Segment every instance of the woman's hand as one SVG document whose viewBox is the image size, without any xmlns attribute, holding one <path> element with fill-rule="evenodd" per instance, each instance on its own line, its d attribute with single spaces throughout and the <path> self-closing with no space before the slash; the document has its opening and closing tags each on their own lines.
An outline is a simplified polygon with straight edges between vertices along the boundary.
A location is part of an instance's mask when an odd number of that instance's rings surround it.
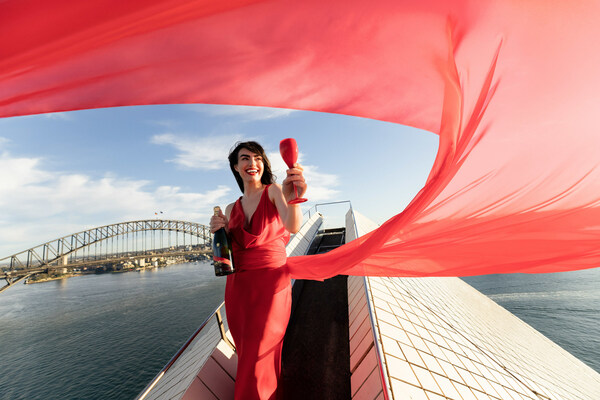
<svg viewBox="0 0 600 400">
<path fill-rule="evenodd" d="M 282 189 L 286 202 L 296 197 L 294 186 L 296 187 L 298 197 L 303 197 L 307 189 L 307 185 L 305 179 L 303 175 L 303 168 L 299 163 L 295 163 L 292 168 L 291 168 L 286 171 L 287 175 L 286 179 L 282 183 Z"/>
<path fill-rule="evenodd" d="M 220 211 L 218 216 L 213 215 L 210 220 L 210 233 L 214 233 L 221 228 L 225 228 L 228 232 L 228 220 L 226 216 L 224 215 L 222 211 Z"/>
</svg>

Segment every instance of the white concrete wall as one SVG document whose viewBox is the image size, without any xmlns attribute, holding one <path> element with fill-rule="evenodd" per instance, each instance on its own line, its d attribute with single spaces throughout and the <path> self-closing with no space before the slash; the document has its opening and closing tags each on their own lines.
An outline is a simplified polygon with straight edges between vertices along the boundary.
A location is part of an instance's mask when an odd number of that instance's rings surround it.
<svg viewBox="0 0 600 400">
<path fill-rule="evenodd" d="M 298 233 L 292 236 L 286 248 L 286 250 L 288 257 L 293 256 L 305 255 L 309 249 L 311 243 L 323 221 L 323 217 L 320 213 L 315 213 L 306 221 L 305 221 Z"/>
</svg>

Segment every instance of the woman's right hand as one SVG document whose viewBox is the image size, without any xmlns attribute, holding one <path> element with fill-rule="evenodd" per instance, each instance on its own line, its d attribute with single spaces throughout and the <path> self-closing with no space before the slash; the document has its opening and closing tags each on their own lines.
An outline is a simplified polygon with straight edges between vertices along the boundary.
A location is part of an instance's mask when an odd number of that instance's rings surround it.
<svg viewBox="0 0 600 400">
<path fill-rule="evenodd" d="M 228 231 L 228 220 L 226 216 L 220 211 L 218 216 L 213 215 L 210 220 L 210 232 L 213 233 L 222 228 L 224 228 Z"/>
</svg>

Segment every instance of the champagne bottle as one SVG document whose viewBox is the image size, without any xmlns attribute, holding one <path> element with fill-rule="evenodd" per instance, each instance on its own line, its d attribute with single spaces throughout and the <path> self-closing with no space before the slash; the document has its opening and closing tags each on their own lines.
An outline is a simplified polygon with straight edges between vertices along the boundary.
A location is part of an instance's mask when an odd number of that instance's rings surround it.
<svg viewBox="0 0 600 400">
<path fill-rule="evenodd" d="M 216 276 L 223 276 L 235 272 L 233 264 L 232 253 L 227 233 L 224 228 L 221 228 L 213 234 L 212 251 L 213 249 L 213 263 Z M 214 215 L 216 216 L 220 215 L 221 210 L 218 206 L 214 208 Z"/>
</svg>

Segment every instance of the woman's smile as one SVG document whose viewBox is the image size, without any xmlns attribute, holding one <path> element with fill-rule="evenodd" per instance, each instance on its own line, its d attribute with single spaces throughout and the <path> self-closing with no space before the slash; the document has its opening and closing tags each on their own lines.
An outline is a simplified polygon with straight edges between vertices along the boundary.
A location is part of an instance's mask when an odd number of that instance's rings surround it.
<svg viewBox="0 0 600 400">
<path fill-rule="evenodd" d="M 236 167 L 237 170 L 240 174 L 243 180 L 261 181 L 261 179 L 264 167 L 262 157 L 258 154 L 252 152 L 247 149 L 241 149 L 238 156 L 238 163 Z"/>
</svg>

